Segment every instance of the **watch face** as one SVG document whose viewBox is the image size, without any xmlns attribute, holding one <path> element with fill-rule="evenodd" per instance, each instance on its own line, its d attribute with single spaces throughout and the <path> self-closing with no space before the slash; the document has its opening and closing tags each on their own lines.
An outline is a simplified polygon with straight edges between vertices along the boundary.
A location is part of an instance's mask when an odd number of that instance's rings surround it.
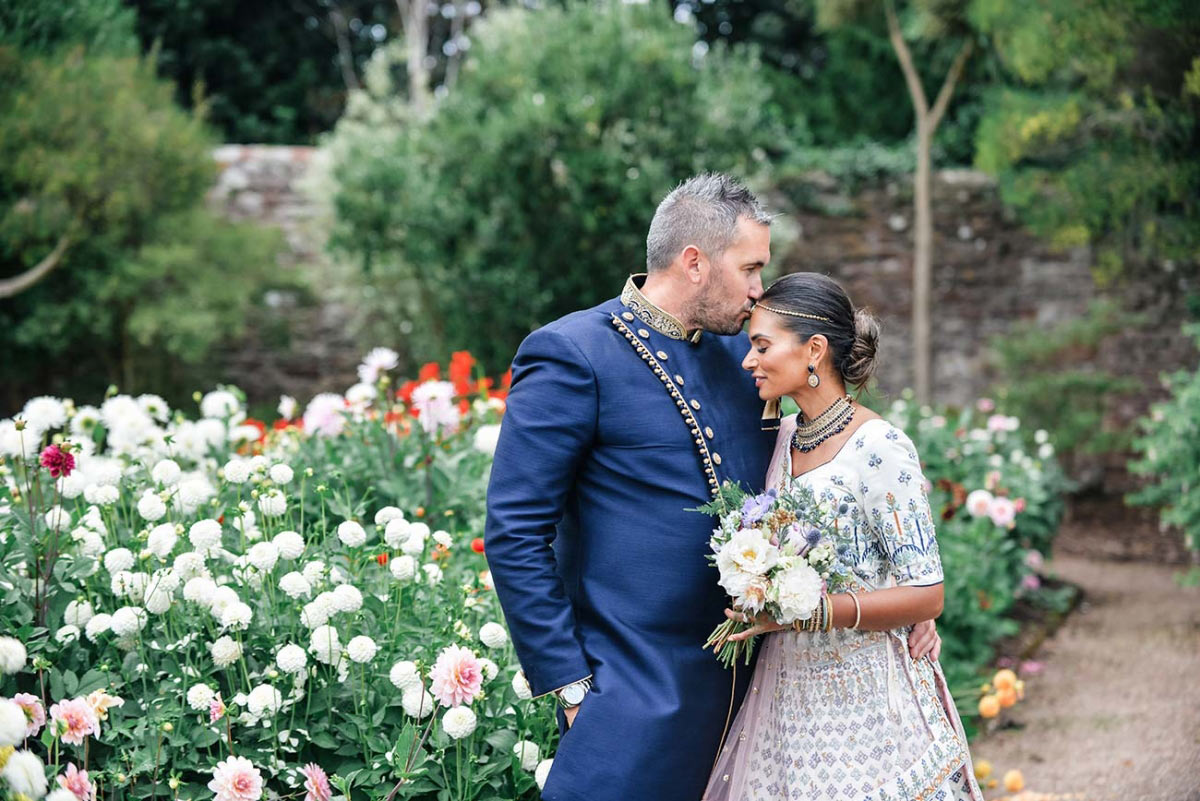
<svg viewBox="0 0 1200 801">
<path fill-rule="evenodd" d="M 583 686 L 578 684 L 574 684 L 569 686 L 562 691 L 563 700 L 568 704 L 573 706 L 581 703 L 585 695 L 585 690 Z"/>
</svg>

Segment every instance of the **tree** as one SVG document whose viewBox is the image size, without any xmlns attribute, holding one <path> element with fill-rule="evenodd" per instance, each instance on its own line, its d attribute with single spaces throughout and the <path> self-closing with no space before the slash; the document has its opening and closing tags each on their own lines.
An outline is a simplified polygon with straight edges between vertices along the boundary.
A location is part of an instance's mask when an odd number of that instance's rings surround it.
<svg viewBox="0 0 1200 801">
<path fill-rule="evenodd" d="M 997 176 L 1004 197 L 1035 232 L 1062 247 L 1088 246 L 1094 249 L 1097 279 L 1108 283 L 1132 272 L 1165 276 L 1175 283 L 1182 274 L 1195 278 L 1200 250 L 1200 90 L 1200 17 L 1188 0 L 1051 0 L 977 0 L 973 13 L 983 31 L 992 38 L 1010 84 L 994 90 L 977 134 L 977 166 Z"/>
<path fill-rule="evenodd" d="M 198 114 L 186 114 L 173 105 L 170 85 L 156 77 L 152 61 L 138 57 L 128 16 L 96 2 L 45 6 L 51 23 L 80 18 L 99 21 L 95 27 L 81 26 L 84 42 L 50 36 L 57 28 L 30 12 L 0 45 L 0 327 L 5 358 L 0 363 L 0 379 L 12 404 L 25 388 L 102 392 L 107 383 L 119 383 L 133 392 L 152 371 L 170 370 L 173 362 L 201 363 L 212 346 L 239 333 L 246 311 L 268 281 L 275 281 L 276 234 L 215 219 L 204 207 L 204 195 L 214 179 L 213 139 Z"/>
<path fill-rule="evenodd" d="M 374 310 L 376 338 L 426 357 L 453 348 L 469 348 L 493 371 L 504 370 L 525 334 L 558 316 L 617 294 L 626 275 L 643 269 L 646 229 L 659 199 L 681 179 L 704 169 L 731 170 L 753 178 L 769 150 L 786 146 L 790 136 L 769 118 L 769 93 L 754 57 L 717 47 L 694 59 L 692 29 L 671 21 L 659 8 L 610 2 L 541 10 L 493 9 L 473 30 L 473 45 L 457 83 L 424 120 L 414 120 L 384 58 L 366 68 L 368 94 L 351 100 L 350 112 L 326 145 L 336 181 L 331 192 L 337 213 L 332 245 L 367 271 L 368 287 L 355 297 L 357 308 Z"/>
<path fill-rule="evenodd" d="M 902 22 L 893 0 L 883 0 L 882 14 L 886 22 L 888 36 L 903 74 L 915 117 L 916 172 L 914 178 L 914 222 L 913 305 L 912 316 L 914 363 L 914 389 L 919 402 L 930 402 L 932 387 L 931 309 L 932 287 L 933 233 L 931 199 L 932 162 L 931 151 L 934 136 L 945 115 L 948 105 L 974 47 L 974 43 L 963 5 L 952 0 L 920 0 L 907 9 L 906 25 Z M 956 53 L 942 80 L 936 99 L 931 105 L 911 51 L 906 40 L 906 29 L 917 37 L 935 37 L 955 42 Z M 818 5 L 823 25 L 836 26 L 853 17 L 879 13 L 878 4 L 869 0 L 825 0 Z"/>
</svg>

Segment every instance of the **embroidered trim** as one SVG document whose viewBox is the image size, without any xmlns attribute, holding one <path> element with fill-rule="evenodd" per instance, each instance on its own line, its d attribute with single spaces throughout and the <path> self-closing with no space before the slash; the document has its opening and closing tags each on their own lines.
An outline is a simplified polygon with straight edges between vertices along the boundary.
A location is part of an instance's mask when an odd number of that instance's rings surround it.
<svg viewBox="0 0 1200 801">
<path fill-rule="evenodd" d="M 612 323 L 632 345 L 642 360 L 646 362 L 668 391 L 688 426 L 698 450 L 711 492 L 714 496 L 718 492 L 719 484 L 714 467 L 713 456 L 710 452 L 700 426 L 686 400 L 667 372 L 662 367 L 655 356 L 635 335 L 628 325 L 614 313 L 611 318 Z"/>
<path fill-rule="evenodd" d="M 701 330 L 697 329 L 690 337 L 680 320 L 657 306 L 644 296 L 636 280 L 643 277 L 647 274 L 636 274 L 629 277 L 622 292 L 620 299 L 640 320 L 668 338 L 683 341 L 690 341 L 693 345 L 699 341 Z"/>
</svg>

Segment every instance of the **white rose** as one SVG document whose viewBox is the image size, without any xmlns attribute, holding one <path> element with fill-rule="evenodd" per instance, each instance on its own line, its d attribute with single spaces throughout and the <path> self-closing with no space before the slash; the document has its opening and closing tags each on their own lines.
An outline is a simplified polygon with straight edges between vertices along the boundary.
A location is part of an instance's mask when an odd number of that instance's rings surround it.
<svg viewBox="0 0 1200 801">
<path fill-rule="evenodd" d="M 391 559 L 389 563 L 389 569 L 394 577 L 401 581 L 407 581 L 414 577 L 416 570 L 416 563 L 412 556 L 404 555 Z"/>
<path fill-rule="evenodd" d="M 389 547 L 394 549 L 399 548 L 408 540 L 411 530 L 411 524 L 400 516 L 387 521 L 385 525 L 384 540 Z"/>
<path fill-rule="evenodd" d="M 347 655 L 353 661 L 360 664 L 364 664 L 371 661 L 377 653 L 377 644 L 369 637 L 364 635 L 360 635 L 353 638 L 347 645 Z"/>
<path fill-rule="evenodd" d="M 406 715 L 419 719 L 423 719 L 433 712 L 434 706 L 434 699 L 419 683 L 402 693 L 402 706 Z"/>
<path fill-rule="evenodd" d="M 280 589 L 292 599 L 297 599 L 308 595 L 311 591 L 311 586 L 301 573 L 293 571 L 283 576 L 279 582 Z"/>
<path fill-rule="evenodd" d="M 552 767 L 553 759 L 547 759 L 540 762 L 536 768 L 534 777 L 539 790 L 543 789 Z"/>
<path fill-rule="evenodd" d="M 363 545 L 366 541 L 366 533 L 362 525 L 355 521 L 344 521 L 337 527 L 337 536 L 342 543 L 349 547 L 358 547 Z"/>
<path fill-rule="evenodd" d="M 518 671 L 514 676 L 512 683 L 512 687 L 519 700 L 528 700 L 532 698 L 532 691 L 523 671 Z"/>
<path fill-rule="evenodd" d="M 276 656 L 276 663 L 283 672 L 290 674 L 297 674 L 304 671 L 307 664 L 307 656 L 305 652 L 300 646 L 293 644 L 287 644 L 280 649 Z"/>
<path fill-rule="evenodd" d="M 300 534 L 294 531 L 283 531 L 276 535 L 271 541 L 278 550 L 280 558 L 291 560 L 298 558 L 303 553 L 305 546 L 304 541 Z"/>
<path fill-rule="evenodd" d="M 521 768 L 526 771 L 534 771 L 539 763 L 540 757 L 540 750 L 536 743 L 526 740 L 521 740 L 514 745 L 512 750 L 514 755 L 520 762 Z"/>
<path fill-rule="evenodd" d="M 495 649 L 504 647 L 508 641 L 508 636 L 503 626 L 494 622 L 488 622 L 479 630 L 479 638 L 483 644 L 489 648 Z"/>
<path fill-rule="evenodd" d="M 403 692 L 421 685 L 421 678 L 414 662 L 410 661 L 398 661 L 390 668 L 389 679 L 395 687 Z"/>
<path fill-rule="evenodd" d="M 141 517 L 149 522 L 155 522 L 162 518 L 166 513 L 166 506 L 158 494 L 151 490 L 147 490 L 139 500 L 137 506 L 138 513 Z"/>
<path fill-rule="evenodd" d="M 43 764 L 38 756 L 27 750 L 19 750 L 10 755 L 0 775 L 8 784 L 8 790 L 13 793 L 21 793 L 33 799 L 41 799 L 46 793 L 48 785 Z"/>
<path fill-rule="evenodd" d="M 277 484 L 284 485 L 288 484 L 294 479 L 294 472 L 290 466 L 280 463 L 272 466 L 269 471 L 269 475 L 272 481 Z"/>
<path fill-rule="evenodd" d="M 175 524 L 169 523 L 163 523 L 150 530 L 147 541 L 147 547 L 154 555 L 165 559 L 175 547 L 178 541 L 178 537 Z"/>
<path fill-rule="evenodd" d="M 207 685 L 198 683 L 192 686 L 188 689 L 186 697 L 189 707 L 198 712 L 208 713 L 211 701 L 215 698 L 215 693 L 213 689 Z"/>
<path fill-rule="evenodd" d="M 219 668 L 225 668 L 237 662 L 242 656 L 241 646 L 232 638 L 226 635 L 213 642 L 208 646 L 215 665 Z"/>
<path fill-rule="evenodd" d="M 456 706 L 447 711 L 444 715 L 442 721 L 443 728 L 447 735 L 453 739 L 458 740 L 462 739 L 473 733 L 477 725 L 477 719 L 475 714 L 470 708 L 463 706 Z"/>
<path fill-rule="evenodd" d="M 806 561 L 796 560 L 794 564 L 785 569 L 776 571 L 773 577 L 772 591 L 781 614 L 780 623 L 789 624 L 799 619 L 808 620 L 822 598 L 823 582 L 820 576 Z"/>
<path fill-rule="evenodd" d="M 403 519 L 404 516 L 402 510 L 394 506 L 385 506 L 375 513 L 374 520 L 375 526 L 385 526 L 392 521 L 398 519 Z"/>
<path fill-rule="evenodd" d="M 181 475 L 181 470 L 179 465 L 174 461 L 170 459 L 163 459 L 154 466 L 151 472 L 152 479 L 157 483 L 167 486 L 172 486 L 178 481 Z"/>
</svg>

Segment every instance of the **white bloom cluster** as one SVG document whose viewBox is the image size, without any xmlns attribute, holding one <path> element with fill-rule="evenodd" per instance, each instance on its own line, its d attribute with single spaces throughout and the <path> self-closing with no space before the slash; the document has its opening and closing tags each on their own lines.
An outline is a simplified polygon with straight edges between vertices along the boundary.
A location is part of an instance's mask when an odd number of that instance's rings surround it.
<svg viewBox="0 0 1200 801">
<path fill-rule="evenodd" d="M 24 668 L 27 658 L 27 651 L 22 642 L 11 636 L 0 636 L 0 674 L 9 675 L 17 673 Z"/>
<path fill-rule="evenodd" d="M 538 766 L 541 754 L 537 744 L 527 740 L 521 740 L 514 745 L 512 750 L 514 755 L 519 761 L 522 769 L 529 772 L 533 772 Z"/>
<path fill-rule="evenodd" d="M 442 718 L 443 729 L 449 737 L 456 740 L 462 739 L 473 733 L 477 725 L 477 719 L 475 713 L 467 706 L 455 706 L 448 710 Z"/>
<path fill-rule="evenodd" d="M 360 635 L 351 639 L 347 645 L 346 649 L 347 655 L 352 661 L 361 664 L 369 663 L 375 656 L 377 652 L 377 646 L 373 639 L 365 635 Z"/>
<path fill-rule="evenodd" d="M 310 636 L 310 650 L 316 660 L 324 664 L 336 665 L 340 660 L 341 654 L 341 646 L 337 630 L 328 625 L 321 625 L 313 629 Z"/>
<path fill-rule="evenodd" d="M 389 677 L 392 684 L 398 689 L 404 692 L 421 685 L 421 679 L 415 663 L 411 661 L 397 661 L 390 670 Z"/>
<path fill-rule="evenodd" d="M 237 662 L 242 657 L 242 648 L 240 644 L 226 634 L 210 644 L 209 648 L 214 664 L 219 668 L 225 668 Z"/>
<path fill-rule="evenodd" d="M 494 622 L 488 622 L 480 629 L 479 638 L 483 644 L 489 648 L 495 649 L 504 647 L 508 641 L 507 633 L 503 626 Z"/>
<path fill-rule="evenodd" d="M 401 700 L 403 709 L 406 715 L 419 719 L 423 719 L 432 713 L 434 709 L 434 700 L 431 694 L 425 690 L 422 684 L 419 682 L 403 692 Z"/>
<path fill-rule="evenodd" d="M 283 672 L 290 674 L 297 674 L 303 672 L 307 664 L 307 656 L 303 648 L 297 645 L 289 643 L 281 648 L 276 655 L 276 663 Z"/>
<path fill-rule="evenodd" d="M 349 520 L 341 523 L 337 529 L 337 535 L 340 541 L 348 547 L 359 547 L 366 543 L 367 538 L 365 530 L 362 525 L 355 521 Z"/>
<path fill-rule="evenodd" d="M 190 708 L 198 712 L 208 713 L 211 701 L 215 698 L 215 691 L 209 686 L 202 683 L 191 685 L 187 692 L 186 699 Z"/>
<path fill-rule="evenodd" d="M 780 616 L 778 621 L 782 624 L 789 624 L 797 620 L 808 620 L 821 600 L 824 587 L 823 579 L 804 558 L 790 557 L 772 576 L 771 598 L 779 607 Z"/>
<path fill-rule="evenodd" d="M 283 492 L 276 488 L 270 488 L 261 494 L 258 499 L 258 508 L 265 517 L 279 517 L 285 514 L 287 510 L 287 499 Z"/>
</svg>

